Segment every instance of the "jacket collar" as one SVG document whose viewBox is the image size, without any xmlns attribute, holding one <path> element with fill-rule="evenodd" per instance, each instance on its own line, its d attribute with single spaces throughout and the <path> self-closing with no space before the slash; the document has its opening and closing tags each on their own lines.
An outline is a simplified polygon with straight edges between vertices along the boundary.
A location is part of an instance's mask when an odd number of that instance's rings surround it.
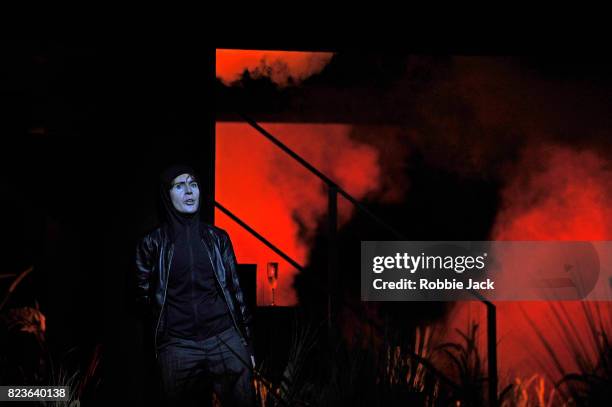
<svg viewBox="0 0 612 407">
<path fill-rule="evenodd" d="M 211 225 L 203 221 L 200 221 L 199 226 L 200 237 L 206 241 L 210 240 L 209 239 L 209 232 L 211 228 Z M 165 240 L 172 243 L 172 233 L 170 225 L 165 221 L 162 228 L 164 235 Z"/>
</svg>

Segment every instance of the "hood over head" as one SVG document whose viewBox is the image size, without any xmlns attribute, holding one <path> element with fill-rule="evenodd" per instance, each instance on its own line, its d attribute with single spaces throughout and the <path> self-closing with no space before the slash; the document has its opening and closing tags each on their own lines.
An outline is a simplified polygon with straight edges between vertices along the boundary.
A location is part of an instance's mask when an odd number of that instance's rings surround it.
<svg viewBox="0 0 612 407">
<path fill-rule="evenodd" d="M 202 199 L 200 194 L 198 200 L 198 210 L 192 214 L 179 212 L 174 206 L 171 200 L 170 193 L 170 189 L 172 185 L 172 181 L 178 176 L 186 173 L 191 175 L 199 184 L 199 179 L 196 175 L 192 167 L 181 164 L 176 164 L 165 169 L 160 175 L 160 194 L 161 208 L 163 220 L 167 223 L 174 238 L 179 233 L 188 227 L 198 227 L 200 219 L 199 213 Z"/>
</svg>

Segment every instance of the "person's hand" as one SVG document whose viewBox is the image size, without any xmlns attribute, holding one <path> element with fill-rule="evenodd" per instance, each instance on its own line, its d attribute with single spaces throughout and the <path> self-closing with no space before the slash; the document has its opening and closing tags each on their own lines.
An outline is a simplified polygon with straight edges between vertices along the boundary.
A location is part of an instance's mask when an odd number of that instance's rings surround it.
<svg viewBox="0 0 612 407">
<path fill-rule="evenodd" d="M 252 341 L 248 341 L 247 348 L 248 352 L 250 356 L 251 364 L 252 362 L 252 367 L 255 368 L 256 364 L 255 360 L 255 356 L 254 347 Z"/>
<path fill-rule="evenodd" d="M 248 354 L 249 354 L 250 360 L 253 368 L 255 368 L 256 364 L 254 354 L 254 349 L 253 345 L 252 340 L 245 341 L 243 338 L 242 342 L 246 349 Z"/>
</svg>

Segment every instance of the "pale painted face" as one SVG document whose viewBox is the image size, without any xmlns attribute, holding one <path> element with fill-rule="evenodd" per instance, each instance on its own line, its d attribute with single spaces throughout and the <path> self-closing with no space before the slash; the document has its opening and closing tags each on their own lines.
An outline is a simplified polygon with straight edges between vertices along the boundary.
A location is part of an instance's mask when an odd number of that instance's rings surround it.
<svg viewBox="0 0 612 407">
<path fill-rule="evenodd" d="M 170 195 L 173 206 L 180 212 L 190 214 L 197 212 L 199 207 L 199 194 L 200 196 L 199 186 L 196 180 L 189 174 L 185 173 L 178 176 L 173 180 L 170 190 Z"/>
</svg>

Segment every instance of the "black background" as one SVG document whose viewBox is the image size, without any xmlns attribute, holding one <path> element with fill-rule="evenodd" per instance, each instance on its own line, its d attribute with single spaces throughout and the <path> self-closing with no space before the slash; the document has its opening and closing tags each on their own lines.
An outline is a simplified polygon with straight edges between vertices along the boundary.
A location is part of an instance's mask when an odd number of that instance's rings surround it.
<svg viewBox="0 0 612 407">
<path fill-rule="evenodd" d="M 2 227 L 2 272 L 17 273 L 34 264 L 34 272 L 22 284 L 11 299 L 10 305 L 32 305 L 36 299 L 47 319 L 47 341 L 52 353 L 60 357 L 70 351 L 71 359 L 87 365 L 97 344 L 102 344 L 102 385 L 98 400 L 117 400 L 118 394 L 127 405 L 155 399 L 156 395 L 144 390 L 147 369 L 141 324 L 137 324 L 131 300 L 133 256 L 136 240 L 156 224 L 157 175 L 166 164 L 181 162 L 190 164 L 208 181 L 213 163 L 207 157 L 212 148 L 211 80 L 214 76 L 214 49 L 204 47 L 197 51 L 175 42 L 97 42 L 13 41 L 0 43 L 0 131 L 2 138 L 0 220 Z M 210 220 L 213 183 L 207 182 L 204 192 L 207 199 L 206 213 Z"/>
</svg>

